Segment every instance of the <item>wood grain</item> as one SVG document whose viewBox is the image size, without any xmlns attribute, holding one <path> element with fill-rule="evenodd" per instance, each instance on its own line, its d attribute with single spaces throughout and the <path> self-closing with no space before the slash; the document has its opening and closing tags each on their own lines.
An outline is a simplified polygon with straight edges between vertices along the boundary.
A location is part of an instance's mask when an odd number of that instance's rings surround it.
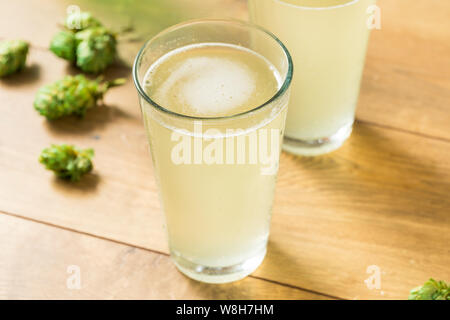
<svg viewBox="0 0 450 320">
<path fill-rule="evenodd" d="M 95 1 L 85 0 L 48 0 L 44 6 L 41 0 L 21 0 L 11 1 L 1 0 L 0 5 L 0 38 L 23 38 L 37 47 L 48 48 L 52 36 L 60 29 L 69 6 L 77 6 L 84 11 L 95 12 L 95 16 L 109 28 L 116 30 L 126 27 L 132 26 L 134 30 L 131 34 L 119 36 L 119 56 L 127 63 L 131 65 L 143 42 L 149 39 L 165 28 L 180 22 L 192 19 L 207 18 L 230 18 L 247 20 L 246 1 L 240 0 L 163 0 L 99 0 Z M 22 18 L 18 19 L 10 19 L 11 12 L 17 13 Z M 35 32 L 38 27 L 39 32 Z"/>
<path fill-rule="evenodd" d="M 269 255 L 266 264 L 255 273 L 271 279 L 281 276 L 278 264 L 283 266 L 283 282 L 294 284 L 347 298 L 394 299 L 404 299 L 415 283 L 421 283 L 431 276 L 446 279 L 450 279 L 450 200 L 448 196 L 450 192 L 450 147 L 448 143 L 382 129 L 364 124 L 357 124 L 351 140 L 341 149 L 333 154 L 317 158 L 298 158 L 287 154 L 283 155 L 277 187 Z M 364 282 L 369 276 L 365 271 L 369 265 L 379 266 L 382 272 L 382 288 L 378 290 L 368 290 Z"/>
<path fill-rule="evenodd" d="M 72 232 L 9 216 L 0 213 L 0 299 L 227 299 L 327 299 L 322 296 L 258 279 L 248 278 L 237 283 L 222 285 L 208 285 L 191 280 L 178 272 L 168 256 Z M 78 266 L 80 271 L 81 289 L 66 286 L 68 279 L 74 274 L 68 272 L 68 266 Z"/>
<path fill-rule="evenodd" d="M 360 98 L 357 111 L 357 118 L 372 123 L 450 140 L 450 41 L 450 2 L 439 0 L 379 0 L 377 3 L 381 9 L 382 28 L 372 32 L 368 50 Z M 187 19 L 210 17 L 247 19 L 246 0 L 210 0 L 206 2 L 201 0 L 172 0 L 162 2 L 158 0 L 147 0 L 145 5 L 138 1 L 127 7 L 121 6 L 119 1 L 103 1 L 95 2 L 83 0 L 71 1 L 51 1 L 51 5 L 43 6 L 40 0 L 18 0 L 13 2 L 9 1 L 0 1 L 0 38 L 21 37 L 42 48 L 47 48 L 52 36 L 58 28 L 57 24 L 64 16 L 67 5 L 72 4 L 79 5 L 82 9 L 96 12 L 108 25 L 127 24 L 131 19 L 139 30 L 145 30 L 145 34 L 138 33 L 138 41 L 122 42 L 119 49 L 121 57 L 128 65 L 132 62 L 143 41 L 168 26 Z M 11 11 L 20 13 L 21 19 L 8 19 Z M 40 26 L 36 34 L 34 26 Z"/>
<path fill-rule="evenodd" d="M 359 121 L 350 140 L 337 152 L 317 158 L 301 158 L 282 153 L 268 256 L 251 278 L 230 286 L 211 287 L 197 284 L 179 275 L 168 260 L 163 215 L 161 211 L 135 90 L 126 65 L 118 64 L 107 72 L 107 78 L 128 77 L 127 85 L 112 90 L 106 95 L 104 105 L 89 112 L 85 119 L 68 118 L 51 124 L 38 115 L 32 108 L 35 92 L 42 85 L 76 71 L 44 49 L 41 44 L 55 30 L 48 24 L 34 39 L 30 25 L 43 17 L 25 17 L 36 11 L 37 2 L 33 0 L 23 9 L 24 18 L 11 21 L 14 28 L 1 27 L 5 20 L 0 19 L 0 37 L 7 35 L 21 36 L 39 44 L 31 49 L 28 67 L 24 72 L 0 82 L 0 211 L 64 228 L 60 230 L 0 214 L 0 297 L 34 298 L 39 297 L 146 298 L 237 298 L 254 297 L 315 298 L 302 291 L 279 286 L 265 287 L 259 278 L 347 299 L 405 299 L 409 290 L 431 277 L 450 280 L 450 177 L 449 109 L 448 44 L 448 2 L 418 0 L 411 4 L 407 0 L 381 1 L 383 30 L 374 32 L 369 51 L 358 115 Z M 42 168 L 37 159 L 41 150 L 50 143 L 73 143 L 82 147 L 93 147 L 96 151 L 94 172 L 76 184 L 64 183 Z M 65 270 L 73 255 L 64 251 L 65 246 L 74 255 L 85 257 L 86 270 L 92 270 L 92 285 L 81 293 L 67 292 Z M 382 286 L 380 290 L 369 290 L 363 281 L 371 275 L 365 271 L 369 265 L 377 265 L 382 271 Z M 128 251 L 134 252 L 121 270 L 115 263 Z M 49 6 L 41 14 L 47 18 L 61 8 Z M 9 4 L 0 1 L 0 18 L 4 15 Z M 77 232 L 122 242 L 122 245 L 84 235 Z M 423 14 L 430 23 L 407 18 Z M 227 1 L 237 3 L 238 12 L 242 12 L 242 2 Z M 105 280 L 114 282 L 103 290 Z M 24 6 L 22 0 L 10 5 Z M 52 272 L 62 269 L 54 279 Z"/>
<path fill-rule="evenodd" d="M 450 143 L 382 128 L 358 122 L 352 137 L 344 147 L 333 154 L 316 158 L 300 158 L 283 154 L 277 188 L 269 254 L 263 266 L 256 272 L 256 276 L 344 298 L 404 298 L 408 290 L 428 277 L 449 278 L 449 266 L 450 186 Z M 5 116 L 0 119 L 2 134 L 0 138 L 0 206 L 1 210 L 71 229 L 123 242 L 132 245 L 167 253 L 164 224 L 134 90 L 130 80 L 127 85 L 110 92 L 105 99 L 105 106 L 93 111 L 83 120 L 72 118 L 50 124 L 32 109 L 33 94 L 41 82 L 56 79 L 67 71 L 65 64 L 44 51 L 32 50 L 31 60 L 48 60 L 48 67 L 39 71 L 39 79 L 29 83 L 21 83 L 20 90 L 0 90 L 0 101 L 9 101 L 0 107 Z M 94 174 L 74 185 L 58 181 L 36 161 L 41 149 L 50 143 L 70 141 L 84 147 L 93 147 L 96 151 Z M 366 267 L 374 263 L 387 272 L 383 296 L 365 287 Z"/>
<path fill-rule="evenodd" d="M 360 97 L 357 112 L 357 118 L 365 121 L 421 134 L 450 140 L 450 18 L 450 2 L 437 0 L 419 0 L 415 1 L 401 0 L 381 0 L 377 2 L 381 9 L 381 17 L 382 25 L 381 30 L 374 30 L 371 35 Z"/>
</svg>

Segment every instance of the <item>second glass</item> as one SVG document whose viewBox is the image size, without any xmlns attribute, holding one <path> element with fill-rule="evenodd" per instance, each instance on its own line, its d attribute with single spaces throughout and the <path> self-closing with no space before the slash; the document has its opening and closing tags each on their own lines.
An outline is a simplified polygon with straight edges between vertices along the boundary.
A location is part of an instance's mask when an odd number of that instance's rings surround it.
<svg viewBox="0 0 450 320">
<path fill-rule="evenodd" d="M 136 58 L 133 73 L 140 100 L 142 113 L 147 133 L 167 226 L 168 237 L 171 256 L 180 271 L 197 280 L 214 283 L 230 282 L 244 277 L 256 269 L 264 259 L 268 239 L 272 205 L 293 69 L 289 53 L 277 38 L 260 28 L 246 23 L 217 20 L 207 20 L 183 23 L 164 31 L 145 44 Z"/>
<path fill-rule="evenodd" d="M 297 75 L 293 81 L 286 127 L 285 139 L 283 148 L 287 151 L 301 155 L 317 155 L 335 150 L 348 138 L 352 130 L 369 35 L 368 18 L 368 9 L 376 0 L 249 0 L 250 17 L 253 22 L 266 28 L 278 36 L 286 45 L 292 55 Z"/>
</svg>

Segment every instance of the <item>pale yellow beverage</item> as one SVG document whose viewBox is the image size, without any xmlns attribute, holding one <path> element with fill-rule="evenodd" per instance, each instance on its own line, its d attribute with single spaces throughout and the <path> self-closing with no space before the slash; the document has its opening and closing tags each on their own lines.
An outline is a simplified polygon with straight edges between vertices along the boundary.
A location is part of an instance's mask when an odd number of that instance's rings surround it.
<svg viewBox="0 0 450 320">
<path fill-rule="evenodd" d="M 153 142 L 152 153 L 159 175 L 159 184 L 168 227 L 169 243 L 172 253 L 199 265 L 211 267 L 232 266 L 264 252 L 268 238 L 271 207 L 276 174 L 262 175 L 262 164 L 237 163 L 236 148 L 234 162 L 226 164 L 226 150 L 223 150 L 222 163 L 206 163 L 205 147 L 214 143 L 220 143 L 225 148 L 227 141 L 233 141 L 237 147 L 236 134 L 227 137 L 226 128 L 218 124 L 212 126 L 221 132 L 209 134 L 205 131 L 213 127 L 203 121 L 197 121 L 197 126 L 203 126 L 199 134 L 187 127 L 181 134 L 191 140 L 191 156 L 181 163 L 172 159 L 174 150 L 184 137 L 172 142 L 172 138 L 177 129 L 177 123 L 160 123 L 147 117 L 147 128 L 151 136 L 158 137 Z M 278 72 L 263 58 L 250 51 L 233 46 L 208 43 L 183 47 L 162 57 L 150 68 L 146 78 L 146 90 L 150 98 L 174 112 L 190 116 L 214 117 L 219 116 L 230 116 L 247 111 L 269 100 L 277 91 L 280 85 Z M 279 111 L 269 123 L 261 122 L 247 129 L 247 135 L 260 129 L 280 128 L 285 119 L 285 109 Z M 196 135 L 202 148 L 194 149 L 194 139 Z M 245 158 L 249 159 L 250 148 L 245 148 Z M 246 137 L 247 145 L 250 138 Z"/>
<path fill-rule="evenodd" d="M 279 92 L 287 77 L 262 55 L 248 48 L 234 44 L 215 42 L 202 42 L 182 46 L 163 54 L 151 64 L 144 77 L 144 90 L 153 104 L 157 104 L 158 108 L 141 101 L 145 126 L 148 133 L 155 171 L 158 179 L 162 204 L 166 219 L 169 243 L 171 254 L 178 268 L 193 279 L 209 282 L 228 282 L 242 278 L 254 270 L 264 258 L 268 239 L 272 204 L 289 94 L 279 96 Z"/>
<path fill-rule="evenodd" d="M 359 91 L 369 33 L 368 21 L 370 17 L 370 6 L 375 5 L 375 0 L 249 0 L 250 17 L 252 21 L 270 30 L 284 42 L 292 55 L 294 63 L 295 72 L 286 126 L 286 136 L 284 148 L 288 151 L 304 155 L 314 155 L 329 152 L 339 147 L 351 133 Z"/>
</svg>

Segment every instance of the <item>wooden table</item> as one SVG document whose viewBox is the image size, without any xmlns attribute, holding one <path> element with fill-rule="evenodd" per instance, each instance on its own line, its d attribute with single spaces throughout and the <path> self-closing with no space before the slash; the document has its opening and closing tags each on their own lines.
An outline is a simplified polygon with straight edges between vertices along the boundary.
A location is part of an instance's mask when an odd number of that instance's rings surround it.
<svg viewBox="0 0 450 320">
<path fill-rule="evenodd" d="M 75 71 L 47 50 L 49 40 L 57 28 L 56 22 L 64 16 L 67 3 L 52 1 L 43 6 L 39 0 L 1 1 L 0 6 L 0 38 L 21 37 L 31 42 L 28 69 L 0 83 L 0 298 L 96 298 L 181 299 L 406 299 L 409 290 L 431 277 L 450 281 L 450 2 L 443 0 L 379 0 L 382 11 L 382 29 L 372 33 L 354 133 L 341 149 L 328 155 L 314 158 L 302 158 L 283 153 L 276 193 L 268 255 L 260 268 L 245 280 L 225 285 L 209 285 L 195 282 L 181 275 L 170 261 L 163 227 L 164 219 L 160 206 L 135 90 L 131 79 L 129 67 L 123 64 L 110 69 L 106 77 L 126 76 L 129 80 L 127 84 L 108 93 L 103 107 L 90 111 L 84 120 L 70 118 L 50 124 L 37 114 L 32 106 L 35 93 L 40 86 Z M 123 12 L 135 9 L 137 29 L 148 37 L 167 25 L 189 18 L 201 16 L 228 16 L 246 19 L 245 1 L 238 0 L 184 1 L 147 1 L 141 9 L 135 0 L 132 5 L 112 6 L 110 11 L 100 10 L 103 0 L 93 4 L 86 1 L 69 1 L 81 4 L 83 9 L 97 10 L 102 19 L 125 21 Z M 57 180 L 37 162 L 40 151 L 49 144 L 65 142 L 95 148 L 95 171 L 77 184 L 70 184 Z M 126 63 L 131 61 L 142 42 L 121 42 L 121 57 Z M 373 265 L 380 269 L 381 288 L 369 289 L 365 282 L 371 275 L 366 268 Z M 66 284 L 73 264 L 81 270 L 81 289 L 69 289 Z"/>
</svg>

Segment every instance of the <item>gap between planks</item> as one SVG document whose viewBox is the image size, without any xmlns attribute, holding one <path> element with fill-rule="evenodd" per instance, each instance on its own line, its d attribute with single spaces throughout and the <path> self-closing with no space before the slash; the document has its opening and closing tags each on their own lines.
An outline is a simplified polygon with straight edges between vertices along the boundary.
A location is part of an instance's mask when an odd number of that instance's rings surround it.
<svg viewBox="0 0 450 320">
<path fill-rule="evenodd" d="M 450 139 L 449 139 L 442 137 L 435 136 L 413 131 L 395 127 L 387 125 L 360 119 L 356 118 L 355 122 L 364 124 L 370 126 L 381 128 L 388 130 L 414 135 L 427 139 L 444 142 L 446 143 L 450 143 Z"/>
<path fill-rule="evenodd" d="M 66 231 L 75 233 L 102 240 L 107 241 L 121 245 L 135 248 L 149 252 L 169 257 L 170 255 L 164 252 L 159 251 L 136 245 L 97 235 L 75 229 L 57 225 L 55 224 L 23 216 L 13 213 L 0 210 L 0 214 L 3 214 L 12 217 L 36 223 Z M 286 287 L 293 289 L 318 295 L 336 300 L 346 300 L 346 299 L 328 294 L 296 286 L 290 284 L 251 275 L 247 276 L 249 277 L 258 280 Z"/>
</svg>

